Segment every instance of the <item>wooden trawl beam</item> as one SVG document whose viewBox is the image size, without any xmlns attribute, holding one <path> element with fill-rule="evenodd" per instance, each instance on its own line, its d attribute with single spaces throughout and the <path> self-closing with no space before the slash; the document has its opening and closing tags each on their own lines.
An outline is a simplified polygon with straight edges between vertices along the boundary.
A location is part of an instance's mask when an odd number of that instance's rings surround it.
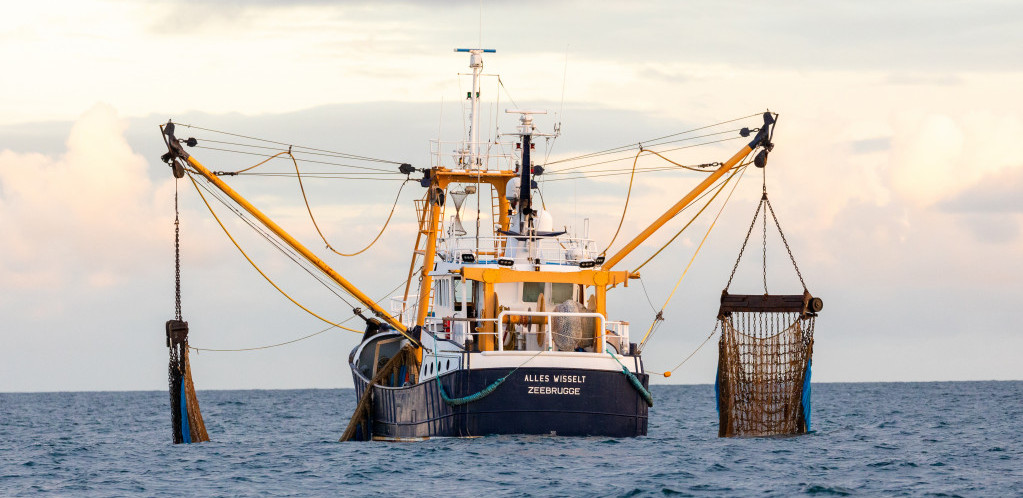
<svg viewBox="0 0 1023 498">
<path fill-rule="evenodd" d="M 723 291 L 719 311 L 719 316 L 727 316 L 733 312 L 778 312 L 815 313 L 822 308 L 822 301 L 818 298 L 814 298 L 808 293 L 796 295 L 733 295 Z"/>
</svg>

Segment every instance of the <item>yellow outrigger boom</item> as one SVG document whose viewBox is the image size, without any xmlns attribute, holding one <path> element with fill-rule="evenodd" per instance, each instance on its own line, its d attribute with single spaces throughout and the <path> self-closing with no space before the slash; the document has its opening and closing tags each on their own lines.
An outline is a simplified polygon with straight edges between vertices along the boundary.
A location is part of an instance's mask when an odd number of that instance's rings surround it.
<svg viewBox="0 0 1023 498">
<path fill-rule="evenodd" d="M 378 305 L 368 296 L 319 258 L 302 244 L 214 174 L 196 159 L 186 152 L 174 134 L 174 124 L 169 122 L 161 128 L 170 153 L 164 159 L 185 161 L 195 171 L 227 195 L 235 202 L 327 276 L 339 285 L 353 297 L 372 311 L 377 316 L 408 339 L 418 348 L 422 347 L 421 342 L 410 334 L 408 328 Z M 175 176 L 180 177 L 176 169 Z"/>
<path fill-rule="evenodd" d="M 776 115 L 766 111 L 763 116 L 764 124 L 750 143 L 745 146 L 693 189 L 620 250 L 606 260 L 602 266 L 603 270 L 608 270 L 623 259 L 651 235 L 674 217 L 702 193 L 743 159 L 759 146 L 763 145 L 767 151 L 772 147 L 770 140 L 771 131 L 776 120 Z"/>
</svg>

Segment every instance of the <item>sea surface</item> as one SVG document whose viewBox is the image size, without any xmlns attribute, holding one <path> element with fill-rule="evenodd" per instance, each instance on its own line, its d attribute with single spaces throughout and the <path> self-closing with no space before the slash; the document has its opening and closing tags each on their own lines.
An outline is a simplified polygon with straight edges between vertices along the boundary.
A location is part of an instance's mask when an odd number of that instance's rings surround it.
<svg viewBox="0 0 1023 498">
<path fill-rule="evenodd" d="M 302 496 L 426 496 L 793 496 L 797 495 L 1022 496 L 1023 487 L 1023 382 L 992 382 L 814 384 L 813 389 L 812 433 L 799 437 L 718 439 L 713 386 L 654 386 L 649 435 L 636 439 L 494 436 L 471 439 L 441 439 L 415 443 L 337 442 L 355 402 L 353 390 L 199 391 L 199 399 L 212 443 L 172 445 L 167 392 L 108 392 L 0 394 L 0 497 L 46 494 L 65 496 L 161 495 Z"/>
</svg>

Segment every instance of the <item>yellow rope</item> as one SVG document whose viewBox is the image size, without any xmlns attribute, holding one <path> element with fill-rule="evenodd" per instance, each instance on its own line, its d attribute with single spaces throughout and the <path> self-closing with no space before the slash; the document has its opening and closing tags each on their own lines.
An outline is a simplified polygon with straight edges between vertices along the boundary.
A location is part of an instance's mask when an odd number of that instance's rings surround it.
<svg viewBox="0 0 1023 498">
<path fill-rule="evenodd" d="M 261 162 L 252 166 L 236 171 L 232 172 L 231 175 L 236 175 L 256 168 L 268 162 L 273 159 L 285 154 L 291 155 L 290 151 L 285 151 L 278 153 L 268 157 L 268 158 Z"/>
<path fill-rule="evenodd" d="M 619 224 L 614 235 L 608 245 L 600 254 L 606 254 L 615 241 L 621 230 L 631 197 L 631 192 L 633 185 L 637 163 L 640 156 L 645 153 L 651 153 L 676 166 L 686 169 L 703 173 L 711 173 L 711 171 L 695 168 L 678 163 L 667 158 L 658 152 L 648 149 L 641 148 L 637 152 L 634 158 L 633 164 L 631 169 L 630 180 L 625 203 Z"/>
<path fill-rule="evenodd" d="M 712 170 L 696 168 L 694 167 L 684 165 L 671 160 L 659 153 L 653 150 L 649 149 L 642 149 L 641 152 L 647 152 L 656 155 L 662 159 L 676 166 L 689 170 L 704 173 L 712 173 Z"/>
<path fill-rule="evenodd" d="M 674 372 L 680 368 L 700 350 L 704 346 L 705 346 L 716 333 L 718 329 L 715 327 L 705 340 L 691 353 L 671 370 L 666 371 L 663 373 L 653 372 L 649 372 L 656 375 L 661 375 L 667 378 L 671 376 Z"/>
<path fill-rule="evenodd" d="M 704 244 L 719 218 L 739 183 L 745 171 L 744 167 L 737 180 L 729 194 L 726 198 L 718 212 L 691 258 L 658 314 L 659 316 L 668 305 Z M 656 318 L 651 324 L 640 344 L 640 348 L 644 345 L 651 334 L 657 321 Z M 722 190 L 726 184 L 722 184 Z"/>
<path fill-rule="evenodd" d="M 276 289 L 286 298 L 304 311 L 326 323 L 341 329 L 361 334 L 364 333 L 362 331 L 343 326 L 319 315 L 299 303 L 269 278 L 254 262 L 241 247 L 235 239 L 229 232 L 226 227 L 214 211 L 191 174 L 189 177 L 204 203 L 224 232 L 240 252 L 253 267 L 258 272 Z"/>
<path fill-rule="evenodd" d="M 300 171 L 295 157 L 289 151 L 285 152 L 293 161 L 302 196 L 311 220 L 317 232 L 325 244 L 327 249 L 343 257 L 349 257 L 358 255 L 370 249 L 380 238 L 386 229 L 394 214 L 396 209 L 398 198 L 405 183 L 403 183 L 399 191 L 388 217 L 384 224 L 374 239 L 365 248 L 353 253 L 342 253 L 333 248 L 331 244 L 327 240 L 319 227 L 312 212 L 304 187 Z"/>
<path fill-rule="evenodd" d="M 717 196 L 738 172 L 742 170 L 749 163 L 745 163 L 738 166 L 714 192 L 710 199 L 704 205 L 674 236 L 645 261 L 634 269 L 631 273 L 636 273 L 644 266 L 656 257 L 682 234 L 703 212 L 714 200 Z"/>
<path fill-rule="evenodd" d="M 634 158 L 626 199 L 620 221 L 615 233 L 608 245 L 601 254 L 606 254 L 607 250 L 611 247 L 619 234 L 619 233 L 624 221 L 631 196 L 631 191 L 633 184 L 638 159 L 643 152 L 641 148 Z"/>
</svg>

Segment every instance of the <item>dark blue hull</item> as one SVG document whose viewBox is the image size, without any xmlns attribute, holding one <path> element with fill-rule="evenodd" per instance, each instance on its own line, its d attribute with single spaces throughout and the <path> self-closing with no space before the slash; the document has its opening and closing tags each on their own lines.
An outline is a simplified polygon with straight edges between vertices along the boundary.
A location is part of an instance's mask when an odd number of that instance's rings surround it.
<svg viewBox="0 0 1023 498">
<path fill-rule="evenodd" d="M 590 436 L 633 437 L 646 435 L 648 422 L 648 404 L 622 371 L 523 367 L 519 369 L 490 394 L 476 401 L 454 406 L 444 401 L 435 379 L 412 386 L 396 388 L 376 386 L 373 393 L 372 414 L 373 437 L 386 439 L 414 439 L 434 437 L 469 437 L 496 434 L 535 434 L 567 436 Z M 449 399 L 466 397 L 481 392 L 499 378 L 508 374 L 508 369 L 474 369 L 449 372 L 440 377 Z M 367 380 L 353 370 L 357 396 L 361 396 L 368 384 Z M 644 387 L 648 387 L 648 374 L 636 374 Z"/>
</svg>

